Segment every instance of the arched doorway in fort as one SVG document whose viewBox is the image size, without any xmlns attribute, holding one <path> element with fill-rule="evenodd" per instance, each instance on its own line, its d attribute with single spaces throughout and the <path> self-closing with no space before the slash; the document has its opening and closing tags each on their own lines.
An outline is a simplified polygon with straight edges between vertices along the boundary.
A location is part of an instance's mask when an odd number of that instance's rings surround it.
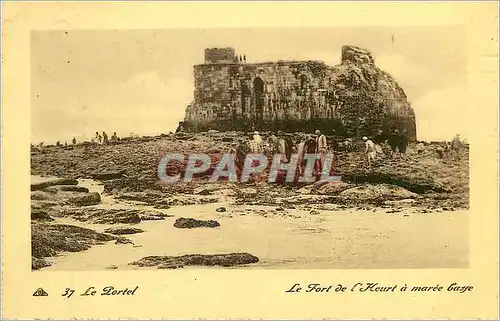
<svg viewBox="0 0 500 321">
<path fill-rule="evenodd" d="M 264 103 L 264 82 L 260 77 L 256 77 L 253 82 L 254 93 L 255 97 L 255 103 L 256 119 L 255 119 L 257 127 L 260 127 L 263 121 Z"/>
</svg>

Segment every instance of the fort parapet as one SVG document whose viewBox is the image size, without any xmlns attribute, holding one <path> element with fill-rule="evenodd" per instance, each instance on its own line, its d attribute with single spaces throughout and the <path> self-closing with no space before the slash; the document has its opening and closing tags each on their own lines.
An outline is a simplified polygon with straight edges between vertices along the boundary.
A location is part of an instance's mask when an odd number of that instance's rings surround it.
<svg viewBox="0 0 500 321">
<path fill-rule="evenodd" d="M 231 63 L 235 62 L 236 56 L 235 49 L 233 48 L 227 47 L 229 48 L 209 48 L 205 49 L 205 64 L 222 63 Z"/>
<path fill-rule="evenodd" d="M 234 48 L 210 48 L 205 50 L 205 64 L 194 65 L 194 100 L 187 108 L 183 126 L 186 130 L 203 131 L 211 129 L 222 130 L 260 130 L 311 131 L 319 128 L 325 133 L 346 136 L 372 136 L 380 130 L 387 132 L 395 129 L 406 130 L 411 141 L 416 139 L 415 115 L 405 94 L 391 76 L 376 67 L 374 59 L 369 51 L 353 46 L 343 46 L 341 54 L 342 60 L 339 65 L 329 66 L 321 61 L 280 61 L 249 63 L 238 60 Z"/>
</svg>

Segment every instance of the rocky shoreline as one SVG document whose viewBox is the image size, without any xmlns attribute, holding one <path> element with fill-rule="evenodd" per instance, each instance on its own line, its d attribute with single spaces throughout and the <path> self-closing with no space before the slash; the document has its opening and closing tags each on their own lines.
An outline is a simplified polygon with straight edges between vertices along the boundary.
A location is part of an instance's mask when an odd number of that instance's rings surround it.
<svg viewBox="0 0 500 321">
<path fill-rule="evenodd" d="M 315 216 L 325 210 L 332 211 L 350 209 L 393 213 L 411 208 L 418 213 L 449 211 L 469 208 L 468 184 L 468 148 L 463 149 L 459 159 L 439 159 L 434 152 L 440 143 L 429 144 L 422 156 L 412 152 L 414 145 L 409 146 L 409 160 L 384 158 L 371 169 L 366 166 L 361 152 L 336 152 L 335 172 L 342 177 L 342 182 L 317 182 L 312 184 L 290 185 L 270 184 L 266 182 L 253 182 L 246 184 L 223 182 L 208 182 L 203 176 L 192 181 L 166 185 L 158 182 L 156 171 L 161 155 L 168 152 L 185 153 L 208 152 L 215 158 L 228 149 L 230 145 L 240 134 L 236 132 L 216 133 L 166 135 L 123 140 L 111 145 L 95 145 L 85 144 L 63 147 L 48 146 L 40 150 L 32 148 L 31 169 L 32 175 L 59 177 L 31 184 L 32 254 L 32 269 L 39 269 L 49 265 L 45 258 L 55 256 L 63 252 L 73 252 L 86 250 L 92 246 L 112 241 L 118 244 L 134 243 L 121 235 L 143 233 L 143 229 L 131 226 L 149 220 L 164 220 L 167 216 L 160 210 L 179 206 L 225 202 L 249 207 L 256 206 L 267 206 L 269 210 L 254 210 L 265 216 L 279 215 L 292 218 L 294 210 L 304 210 Z M 192 264 L 192 259 L 164 258 L 141 263 L 136 266 L 150 266 L 152 261 L 161 268 L 174 268 Z M 179 228 L 208 227 L 225 228 L 215 221 L 202 222 L 179 216 L 176 223 Z M 103 182 L 102 194 L 80 185 L 78 179 L 92 179 Z M 104 195 L 117 202 L 130 204 L 131 208 L 125 209 L 101 206 Z M 240 264 L 240 256 L 229 255 L 220 265 L 211 259 L 195 259 L 215 265 L 232 266 L 227 260 Z M 93 224 L 111 224 L 117 226 L 101 233 L 89 228 Z M 223 213 L 227 210 L 223 207 L 216 211 L 229 215 L 245 215 L 239 212 Z M 85 228 L 69 224 L 67 220 L 88 224 Z M 245 260 L 242 264 L 253 263 L 253 259 Z"/>
<path fill-rule="evenodd" d="M 142 267 L 156 267 L 159 269 L 172 269 L 181 268 L 185 266 L 216 266 L 229 267 L 247 264 L 256 263 L 260 260 L 255 256 L 248 253 L 229 253 L 231 254 L 213 255 L 206 255 L 194 254 L 175 257 L 169 256 L 151 256 L 143 258 L 141 260 L 130 263 L 130 265 L 136 265 Z"/>
</svg>

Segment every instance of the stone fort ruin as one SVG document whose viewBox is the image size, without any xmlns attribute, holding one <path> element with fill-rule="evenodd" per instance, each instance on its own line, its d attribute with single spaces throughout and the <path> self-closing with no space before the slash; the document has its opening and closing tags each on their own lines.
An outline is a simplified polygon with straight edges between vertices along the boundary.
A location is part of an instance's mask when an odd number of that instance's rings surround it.
<svg viewBox="0 0 500 321">
<path fill-rule="evenodd" d="M 205 50 L 205 64 L 194 65 L 194 101 L 188 105 L 182 126 L 188 131 L 225 130 L 281 130 L 289 132 L 301 131 L 310 132 L 318 128 L 328 135 L 356 137 L 374 135 L 380 130 L 386 133 L 395 130 L 406 130 L 409 140 L 416 140 L 415 115 L 404 91 L 389 74 L 379 69 L 369 51 L 353 46 L 342 46 L 341 51 L 341 63 L 335 66 L 329 66 L 321 61 L 281 61 L 249 63 L 239 60 L 234 48 L 209 48 Z"/>
</svg>

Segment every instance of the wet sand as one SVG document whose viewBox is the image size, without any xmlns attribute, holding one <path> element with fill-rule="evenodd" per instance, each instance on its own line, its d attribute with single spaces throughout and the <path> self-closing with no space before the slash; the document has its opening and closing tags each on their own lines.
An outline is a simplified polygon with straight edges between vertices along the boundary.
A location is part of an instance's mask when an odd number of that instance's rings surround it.
<svg viewBox="0 0 500 321">
<path fill-rule="evenodd" d="M 239 268 L 435 268 L 466 268 L 468 264 L 468 211 L 443 212 L 422 214 L 410 211 L 394 213 L 359 211 L 322 211 L 317 215 L 311 215 L 308 211 L 286 210 L 291 216 L 278 214 L 274 207 L 240 206 L 220 203 L 175 207 L 160 211 L 174 216 L 161 221 L 145 221 L 133 226 L 143 229 L 144 233 L 126 236 L 136 244 L 117 245 L 112 242 L 83 251 L 46 259 L 53 265 L 43 270 L 100 270 L 112 267 L 120 269 L 138 269 L 128 263 L 153 255 L 218 254 L 236 252 L 248 252 L 260 258 L 259 263 Z M 216 228 L 177 229 L 172 225 L 177 217 L 187 217 L 216 220 L 222 225 Z M 117 201 L 105 195 L 101 207 L 125 208 L 130 207 L 137 208 L 138 204 L 129 204 Z M 79 223 L 71 220 L 60 221 L 101 231 L 113 225 Z M 81 184 L 95 189 L 99 186 L 94 182 L 88 181 Z M 220 214 L 214 210 L 222 205 L 228 210 Z"/>
<path fill-rule="evenodd" d="M 147 256 L 172 256 L 188 254 L 220 254 L 236 252 L 248 252 L 260 258 L 259 263 L 237 268 L 299 268 L 330 269 L 345 268 L 360 269 L 383 268 L 468 268 L 468 211 L 450 211 L 430 213 L 419 213 L 411 208 L 397 213 L 387 213 L 381 210 L 371 211 L 348 210 L 340 211 L 320 211 L 314 216 L 309 211 L 285 209 L 276 212 L 277 207 L 236 205 L 224 202 L 211 204 L 176 206 L 166 209 L 154 209 L 173 216 L 157 221 L 144 221 L 138 224 L 116 225 L 83 223 L 70 219 L 57 218 L 55 222 L 76 225 L 102 232 L 108 227 L 127 226 L 141 228 L 145 233 L 126 235 L 134 244 L 116 244 L 112 242 L 95 246 L 85 251 L 74 253 L 61 253 L 58 257 L 46 258 L 52 265 L 42 271 L 59 270 L 93 270 L 116 269 L 120 270 L 143 269 L 128 264 Z M 179 229 L 172 226 L 178 217 L 185 217 L 218 221 L 221 227 L 211 228 Z M 131 209 L 153 209 L 149 206 L 115 199 L 111 195 L 102 194 L 102 204 L 89 207 Z M 92 180 L 80 180 L 80 185 L 101 193 L 104 185 Z M 227 209 L 224 213 L 215 210 L 222 206 Z M 33 177 L 33 181 L 40 181 L 47 178 Z"/>
</svg>

